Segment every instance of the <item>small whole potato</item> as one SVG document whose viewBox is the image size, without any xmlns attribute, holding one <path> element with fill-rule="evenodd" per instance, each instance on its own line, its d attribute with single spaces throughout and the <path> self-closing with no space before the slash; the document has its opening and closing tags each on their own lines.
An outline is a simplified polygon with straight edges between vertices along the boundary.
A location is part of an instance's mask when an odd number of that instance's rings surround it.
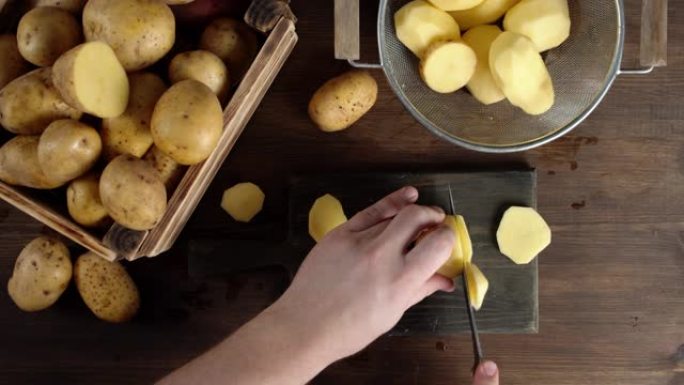
<svg viewBox="0 0 684 385">
<path fill-rule="evenodd" d="M 67 287 L 72 275 L 72 265 L 69 250 L 61 241 L 51 237 L 42 236 L 33 240 L 25 246 L 17 258 L 12 275 L 9 280 L 7 286 L 9 295 L 16 305 L 23 311 L 31 312 L 46 309 L 56 302 Z"/>
<path fill-rule="evenodd" d="M 139 70 L 155 63 L 170 51 L 175 41 L 175 20 L 172 12 L 168 5 L 161 1 L 139 0 L 89 0 L 83 9 L 83 29 L 87 41 L 101 40 L 111 46 L 120 62 L 127 71 Z"/>
<path fill-rule="evenodd" d="M 31 0 L 32 7 L 57 7 L 73 13 L 80 13 L 83 8 L 84 4 L 86 0 Z"/>
<path fill-rule="evenodd" d="M 52 121 L 67 118 L 78 120 L 81 116 L 81 112 L 67 104 L 63 99 L 53 84 L 51 68 L 41 68 L 30 72 L 12 81 L 0 90 L 0 125 L 12 133 L 26 135 L 34 135 L 42 133 Z"/>
<path fill-rule="evenodd" d="M 69 185 L 66 192 L 68 212 L 75 221 L 82 226 L 91 227 L 103 227 L 111 222 L 106 209 L 102 203 L 99 191 L 99 176 L 94 173 L 90 173 L 73 180 Z"/>
<path fill-rule="evenodd" d="M 51 123 L 41 135 L 38 146 L 38 158 L 40 166 L 44 173 L 55 179 L 67 181 L 77 178 L 90 170 L 97 161 L 101 153 L 102 143 L 99 134 L 94 128 L 75 120 L 63 119 Z"/>
<path fill-rule="evenodd" d="M 173 85 L 162 96 L 155 107 L 152 117 L 151 131 L 156 146 L 181 165 L 193 165 L 205 160 L 215 148 L 221 136 L 223 127 L 223 116 L 221 107 L 217 97 L 206 85 L 194 80 L 184 80 Z"/>
<path fill-rule="evenodd" d="M 258 44 L 255 32 L 248 26 L 244 22 L 229 18 L 218 18 L 206 27 L 201 37 L 200 44 L 201 49 L 212 52 L 225 62 L 232 80 L 233 84 L 237 84 L 247 71 L 257 53 Z"/>
<path fill-rule="evenodd" d="M 60 8 L 52 7 L 38 7 L 29 11 L 21 18 L 17 30 L 17 38 L 19 51 L 26 60 L 35 65 L 43 67 L 50 66 L 65 52 L 82 42 L 81 28 L 73 14 Z"/>
<path fill-rule="evenodd" d="M 5 143 L 0 149 L 0 178 L 3 182 L 15 185 L 39 189 L 52 189 L 60 186 L 68 181 L 55 179 L 43 172 L 38 159 L 38 152 L 39 136 L 16 136 Z"/>
<path fill-rule="evenodd" d="M 375 79 L 366 71 L 352 70 L 329 80 L 315 92 L 309 104 L 308 112 L 311 119 L 322 130 L 326 132 L 340 131 L 349 127 L 357 121 L 371 109 L 376 102 L 378 89 Z"/>
<path fill-rule="evenodd" d="M 210 88 L 218 97 L 221 102 L 225 101 L 228 94 L 230 82 L 229 74 L 226 66 L 220 58 L 211 52 L 202 50 L 183 52 L 174 57 L 169 66 L 169 78 L 173 84 L 183 80 L 192 79 L 201 82 Z"/>
<path fill-rule="evenodd" d="M 101 175 L 99 189 L 102 202 L 110 216 L 118 223 L 127 228 L 135 230 L 147 230 L 156 226 L 166 210 L 167 202 L 166 189 L 155 169 L 145 161 L 130 155 L 125 154 L 117 157 L 108 164 Z"/>
<path fill-rule="evenodd" d="M 17 40 L 15 35 L 8 34 L 0 35 L 0 90 L 7 84 L 29 70 L 30 66 L 23 58 L 19 52 L 17 44 Z"/>
<path fill-rule="evenodd" d="M 152 148 L 145 154 L 144 159 L 146 161 L 157 171 L 168 192 L 172 192 L 181 180 L 186 170 L 186 167 L 179 164 L 174 160 L 163 152 L 156 146 L 152 146 Z"/>
<path fill-rule="evenodd" d="M 96 316 L 104 321 L 117 323 L 129 321 L 137 312 L 140 306 L 140 296 L 136 285 L 130 276 L 119 262 L 110 262 L 88 251 L 77 259 L 74 268 L 74 277 L 77 289 L 83 300 L 88 307 Z"/>
</svg>

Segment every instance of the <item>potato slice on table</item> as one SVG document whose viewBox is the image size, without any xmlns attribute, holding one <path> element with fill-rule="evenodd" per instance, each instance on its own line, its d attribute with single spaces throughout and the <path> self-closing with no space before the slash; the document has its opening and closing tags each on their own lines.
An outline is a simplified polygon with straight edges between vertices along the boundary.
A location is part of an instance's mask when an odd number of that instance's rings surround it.
<svg viewBox="0 0 684 385">
<path fill-rule="evenodd" d="M 511 8 L 507 13 L 504 19 L 503 25 L 505 30 L 521 34 L 529 38 L 534 44 L 539 52 L 545 51 L 556 47 L 563 43 L 569 36 L 571 24 L 567 0 L 523 0 Z"/>
<path fill-rule="evenodd" d="M 80 24 L 72 13 L 56 7 L 39 7 L 31 10 L 22 17 L 17 28 L 17 39 L 19 51 L 25 59 L 35 65 L 43 67 L 52 65 L 60 55 L 82 42 L 83 38 Z"/>
<path fill-rule="evenodd" d="M 464 272 L 468 287 L 469 301 L 472 307 L 476 310 L 480 310 L 489 287 L 489 283 L 487 279 L 481 271 L 475 264 L 467 263 Z"/>
<path fill-rule="evenodd" d="M 447 215 L 443 223 L 451 228 L 454 232 L 457 240 L 450 257 L 440 268 L 437 273 L 444 276 L 452 279 L 460 275 L 463 271 L 464 265 L 470 263 L 472 259 L 472 244 L 464 218 L 460 215 Z"/>
<path fill-rule="evenodd" d="M 66 52 L 54 63 L 52 76 L 55 86 L 68 104 L 80 110 L 102 118 L 111 118 L 121 115 L 126 109 L 129 98 L 129 82 L 125 71 L 119 62 L 113 50 L 105 43 L 97 41 L 82 44 Z"/>
<path fill-rule="evenodd" d="M 241 222 L 249 222 L 262 210 L 265 196 L 262 190 L 255 184 L 247 182 L 248 183 L 239 183 L 224 191 L 221 203 L 221 207 L 235 220 Z"/>
<path fill-rule="evenodd" d="M 462 31 L 469 29 L 474 26 L 493 23 L 499 19 L 513 6 L 521 0 L 484 0 L 483 2 L 473 8 L 457 11 L 450 12 L 450 15 L 455 19 Z"/>
<path fill-rule="evenodd" d="M 481 25 L 468 30 L 463 36 L 463 41 L 471 47 L 475 53 L 477 60 L 475 71 L 467 85 L 468 90 L 477 100 L 486 105 L 493 104 L 506 98 L 493 79 L 489 65 L 489 53 L 491 44 L 502 32 L 496 25 Z"/>
<path fill-rule="evenodd" d="M 445 11 L 455 11 L 469 9 L 479 5 L 484 1 L 482 0 L 429 0 L 433 5 Z"/>
<path fill-rule="evenodd" d="M 554 104 L 554 91 L 551 78 L 544 62 L 531 40 L 524 36 L 513 32 L 505 31 L 499 35 L 491 45 L 489 59 L 490 69 L 494 80 L 508 100 L 514 105 L 521 108 L 527 113 L 533 115 L 538 115 L 548 111 Z"/>
<path fill-rule="evenodd" d="M 441 93 L 448 93 L 457 91 L 468 83 L 475 72 L 477 60 L 475 53 L 467 44 L 459 41 L 440 41 L 434 43 L 428 47 L 420 63 L 420 73 L 421 77 L 428 87 L 434 91 Z"/>
<path fill-rule="evenodd" d="M 410 50 L 418 57 L 422 57 L 423 53 L 430 45 L 436 41 L 445 40 L 455 40 L 460 38 L 459 26 L 456 22 L 449 14 L 427 2 L 422 0 L 415 0 L 408 3 L 398 10 L 394 15 L 395 31 L 398 39 Z"/>
<path fill-rule="evenodd" d="M 318 243 L 326 234 L 347 221 L 343 208 L 339 200 L 330 194 L 326 194 L 316 199 L 309 212 L 308 223 L 309 235 Z"/>
<path fill-rule="evenodd" d="M 514 206 L 509 208 L 504 214 L 497 231 L 497 240 L 501 253 L 505 255 L 517 264 L 526 264 L 530 262 L 551 243 L 551 231 L 548 225 L 538 212 L 531 208 Z"/>
<path fill-rule="evenodd" d="M 84 174 L 94 166 L 101 154 L 102 144 L 99 133 L 93 128 L 76 120 L 62 119 L 51 123 L 40 136 L 38 147 L 38 158 L 40 166 L 44 173 L 58 180 L 70 181 Z"/>
<path fill-rule="evenodd" d="M 94 173 L 90 173 L 73 180 L 69 185 L 66 192 L 67 204 L 67 208 L 70 215 L 76 222 L 83 226 L 90 227 L 103 227 L 111 222 L 106 209 L 102 203 L 99 191 L 99 176 Z"/>
<path fill-rule="evenodd" d="M 7 84 L 29 70 L 30 66 L 24 59 L 19 52 L 17 44 L 17 40 L 15 36 L 10 34 L 0 35 L 0 90 Z"/>
</svg>

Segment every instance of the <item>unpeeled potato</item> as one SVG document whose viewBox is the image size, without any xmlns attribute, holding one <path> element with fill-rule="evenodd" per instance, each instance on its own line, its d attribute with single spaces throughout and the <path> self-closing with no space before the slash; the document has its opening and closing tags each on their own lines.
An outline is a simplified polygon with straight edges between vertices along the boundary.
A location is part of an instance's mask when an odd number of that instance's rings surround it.
<svg viewBox="0 0 684 385">
<path fill-rule="evenodd" d="M 463 41 L 474 50 L 477 60 L 477 64 L 473 75 L 466 86 L 470 92 L 477 100 L 486 105 L 493 104 L 506 98 L 494 80 L 491 73 L 489 63 L 489 55 L 491 44 L 502 32 L 496 25 L 480 25 L 468 30 L 463 36 Z"/>
<path fill-rule="evenodd" d="M 23 58 L 19 52 L 17 44 L 17 40 L 15 36 L 10 34 L 0 35 L 0 89 L 10 82 L 29 70 L 30 66 Z"/>
<path fill-rule="evenodd" d="M 394 15 L 395 31 L 398 39 L 403 44 L 417 56 L 422 57 L 425 50 L 432 44 L 437 41 L 444 40 L 456 40 L 460 38 L 460 32 L 458 24 L 449 14 L 427 2 L 422 0 L 415 0 L 406 4 L 397 11 Z"/>
<path fill-rule="evenodd" d="M 571 22 L 567 0 L 522 0 L 507 12 L 503 24 L 505 30 L 521 34 L 529 38 L 534 44 L 539 52 L 545 51 L 556 47 L 563 43 L 569 36 L 570 32 Z"/>
<path fill-rule="evenodd" d="M 230 77 L 226 66 L 220 58 L 211 52 L 203 50 L 196 50 L 177 54 L 172 60 L 169 66 L 169 78 L 173 84 L 182 80 L 191 79 L 196 80 L 204 84 L 212 90 L 217 96 L 221 102 L 225 101 L 227 97 L 230 85 Z"/>
<path fill-rule="evenodd" d="M 78 224 L 88 227 L 102 227 L 110 223 L 110 219 L 106 209 L 102 203 L 99 191 L 99 175 L 93 173 L 89 173 L 74 180 L 69 184 L 66 193 L 68 211 L 71 216 Z"/>
<path fill-rule="evenodd" d="M 343 208 L 339 200 L 330 194 L 326 194 L 316 199 L 309 212 L 308 223 L 308 228 L 310 236 L 318 243 L 328 233 L 347 221 Z"/>
<path fill-rule="evenodd" d="M 521 0 L 484 0 L 478 5 L 472 8 L 463 10 L 450 12 L 450 15 L 455 19 L 462 31 L 470 29 L 472 27 L 480 25 L 494 23 L 499 19 L 513 6 Z"/>
<path fill-rule="evenodd" d="M 86 1 L 87 0 L 31 0 L 32 7 L 57 7 L 68 11 L 74 13 L 80 13 Z"/>
<path fill-rule="evenodd" d="M 167 189 L 167 193 L 171 193 L 176 187 L 181 180 L 187 168 L 184 166 L 178 163 L 162 151 L 156 146 L 152 146 L 148 152 L 145 155 L 143 159 L 149 163 L 157 172 L 161 180 Z"/>
<path fill-rule="evenodd" d="M 26 13 L 21 19 L 17 28 L 17 38 L 19 51 L 26 60 L 38 66 L 51 66 L 57 59 L 62 54 L 80 43 L 83 39 L 80 25 L 72 13 L 60 8 L 52 7 L 37 7 Z"/>
<path fill-rule="evenodd" d="M 202 34 L 200 42 L 200 48 L 213 53 L 221 59 L 227 66 L 231 81 L 236 84 L 240 81 L 248 69 L 257 53 L 258 45 L 256 34 L 248 25 L 241 21 L 229 18 L 218 18 L 208 25 Z"/>
<path fill-rule="evenodd" d="M 52 179 L 50 175 L 45 174 L 40 166 L 38 155 L 39 136 L 28 135 L 24 136 L 19 135 L 6 142 L 0 149 L 0 178 L 3 182 L 15 185 L 39 189 L 51 189 L 59 187 L 69 180 Z"/>
<path fill-rule="evenodd" d="M 52 122 L 41 135 L 38 146 L 38 159 L 40 166 L 44 173 L 53 179 L 67 181 L 74 179 L 82 175 L 92 168 L 99 158 L 102 147 L 100 136 L 94 128 L 75 120 L 65 119 Z"/>
</svg>

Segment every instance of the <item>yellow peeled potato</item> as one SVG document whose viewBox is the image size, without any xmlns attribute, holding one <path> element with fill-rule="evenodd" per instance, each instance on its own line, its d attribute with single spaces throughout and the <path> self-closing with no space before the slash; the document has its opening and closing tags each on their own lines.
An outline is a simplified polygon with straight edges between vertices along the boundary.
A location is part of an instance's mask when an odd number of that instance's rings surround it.
<svg viewBox="0 0 684 385">
<path fill-rule="evenodd" d="M 468 287 L 469 301 L 472 307 L 476 310 L 480 310 L 489 287 L 489 283 L 487 279 L 481 271 L 474 263 L 466 263 L 464 272 Z"/>
<path fill-rule="evenodd" d="M 437 273 L 444 276 L 452 279 L 458 276 L 463 272 L 464 266 L 472 260 L 472 245 L 466 224 L 464 218 L 459 215 L 447 215 L 443 223 L 453 230 L 457 241 L 453 249 L 450 257 L 440 268 Z"/>
<path fill-rule="evenodd" d="M 80 110 L 102 118 L 112 118 L 120 115 L 125 111 L 129 97 L 129 82 L 125 71 L 116 57 L 113 50 L 105 43 L 97 41 L 82 44 L 66 52 L 54 63 L 52 76 L 55 86 L 67 103 Z"/>
<path fill-rule="evenodd" d="M 24 247 L 16 260 L 13 272 L 7 284 L 8 294 L 16 305 L 23 311 L 31 312 L 46 309 L 55 303 L 68 286 L 72 276 L 72 265 L 69 251 L 65 245 L 60 241 L 51 237 L 41 236 L 33 240 Z"/>
<path fill-rule="evenodd" d="M 142 157 L 149 150 L 153 143 L 153 139 L 150 129 L 152 113 L 157 102 L 167 88 L 163 80 L 157 74 L 144 72 L 129 74 L 129 82 L 130 88 L 128 104 L 123 114 L 112 118 L 103 119 L 101 133 L 105 159 L 110 160 L 121 154 L 130 154 L 137 157 Z"/>
<path fill-rule="evenodd" d="M 52 7 L 39 7 L 31 10 L 22 17 L 17 28 L 17 40 L 20 54 L 28 61 L 35 65 L 43 67 L 50 66 L 65 52 L 77 45 L 82 41 L 81 27 L 73 14 L 60 8 Z"/>
<path fill-rule="evenodd" d="M 493 104 L 506 98 L 493 79 L 489 65 L 489 52 L 492 43 L 502 32 L 496 25 L 480 25 L 468 30 L 463 36 L 463 41 L 474 50 L 477 59 L 477 63 L 474 74 L 466 86 L 470 92 L 477 100 L 486 105 Z"/>
<path fill-rule="evenodd" d="M 81 297 L 89 309 L 99 318 L 105 321 L 115 323 L 128 321 L 136 314 L 140 306 L 140 296 L 136 285 L 130 276 L 119 262 L 111 262 L 89 252 L 80 256 L 75 263 L 73 272 L 76 286 Z"/>
<path fill-rule="evenodd" d="M 172 192 L 181 180 L 186 170 L 185 166 L 179 164 L 169 156 L 167 155 L 156 146 L 152 146 L 148 152 L 145 155 L 143 159 L 149 163 L 157 172 L 168 193 Z"/>
<path fill-rule="evenodd" d="M 247 182 L 237 184 L 224 191 L 221 203 L 221 207 L 235 220 L 241 222 L 249 222 L 262 210 L 265 196 L 262 190 L 257 185 Z"/>
<path fill-rule="evenodd" d="M 493 23 L 500 19 L 510 8 L 521 0 L 485 0 L 478 5 L 472 8 L 463 10 L 450 12 L 450 15 L 455 19 L 462 31 L 470 29 L 472 27 L 480 25 Z"/>
<path fill-rule="evenodd" d="M 456 40 L 460 38 L 460 32 L 458 24 L 449 14 L 442 10 L 423 0 L 415 0 L 406 4 L 394 14 L 395 32 L 399 41 L 403 44 L 417 56 L 422 57 L 423 53 L 432 43 L 442 40 Z"/>
<path fill-rule="evenodd" d="M 44 173 L 54 179 L 68 181 L 76 178 L 84 174 L 94 166 L 100 156 L 102 147 L 100 136 L 94 128 L 75 120 L 65 119 L 52 122 L 41 135 L 38 146 L 38 159 L 40 166 Z"/>
<path fill-rule="evenodd" d="M 518 33 L 527 37 L 533 42 L 539 52 L 545 51 L 556 47 L 563 43 L 569 36 L 571 24 L 567 0 L 522 0 L 507 12 L 503 24 L 505 30 Z"/>
<path fill-rule="evenodd" d="M 28 135 L 24 136 L 19 135 L 13 138 L 0 147 L 0 180 L 9 184 L 39 189 L 54 189 L 64 184 L 68 180 L 62 180 L 54 179 L 49 175 L 45 174 L 40 166 L 38 155 L 39 136 Z"/>
<path fill-rule="evenodd" d="M 513 32 L 505 31 L 498 36 L 491 45 L 489 58 L 490 70 L 495 82 L 509 101 L 515 106 L 519 107 L 528 114 L 538 115 L 547 111 L 554 105 L 554 91 L 551 78 L 544 62 L 533 43 L 527 37 Z"/>
<path fill-rule="evenodd" d="M 311 237 L 318 243 L 325 235 L 347 221 L 343 208 L 339 200 L 330 194 L 326 194 L 316 199 L 309 212 L 308 221 L 308 230 Z"/>
<path fill-rule="evenodd" d="M 13 80 L 17 78 L 29 70 L 30 66 L 23 58 L 19 52 L 17 44 L 17 40 L 15 36 L 11 34 L 2 34 L 0 37 L 0 89 Z"/>
<path fill-rule="evenodd" d="M 538 212 L 531 208 L 514 206 L 509 208 L 504 214 L 498 228 L 496 236 L 500 251 L 510 259 L 517 264 L 526 264 L 530 262 L 551 243 L 551 231 L 548 225 Z"/>
<path fill-rule="evenodd" d="M 258 45 L 256 34 L 249 26 L 242 21 L 224 17 L 215 20 L 205 28 L 200 39 L 200 49 L 211 52 L 221 59 L 227 66 L 233 84 L 237 84 L 242 78 L 250 66 L 257 53 Z"/>
<path fill-rule="evenodd" d="M 71 217 L 79 224 L 86 227 L 102 227 L 110 223 L 110 219 L 106 209 L 102 203 L 99 192 L 99 176 L 94 173 L 89 173 L 74 180 L 69 184 L 66 193 L 68 211 Z"/>
<path fill-rule="evenodd" d="M 173 84 L 182 80 L 191 79 L 196 80 L 204 84 L 212 90 L 222 102 L 226 100 L 230 85 L 230 80 L 228 71 L 226 66 L 220 58 L 211 52 L 202 50 L 196 50 L 178 54 L 173 58 L 169 66 L 169 78 Z"/>
<path fill-rule="evenodd" d="M 483 0 L 429 0 L 433 5 L 445 11 L 454 11 L 470 9 L 477 6 L 483 2 Z"/>
<path fill-rule="evenodd" d="M 420 73 L 421 77 L 428 87 L 434 91 L 441 93 L 446 93 L 455 92 L 467 84 L 475 72 L 477 61 L 475 53 L 469 46 L 462 42 L 458 41 L 438 41 L 429 46 L 425 52 L 420 64 Z"/>
</svg>

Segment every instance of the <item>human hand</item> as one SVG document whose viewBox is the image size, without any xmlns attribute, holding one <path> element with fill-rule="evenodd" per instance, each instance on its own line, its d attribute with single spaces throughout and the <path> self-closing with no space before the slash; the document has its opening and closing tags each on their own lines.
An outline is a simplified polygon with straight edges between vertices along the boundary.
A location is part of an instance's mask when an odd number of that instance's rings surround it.
<svg viewBox="0 0 684 385">
<path fill-rule="evenodd" d="M 497 365 L 491 361 L 485 361 L 477 367 L 473 377 L 473 385 L 499 385 L 499 373 Z"/>
<path fill-rule="evenodd" d="M 437 291 L 451 291 L 455 288 L 451 280 L 435 273 L 448 258 L 456 241 L 452 230 L 441 224 L 445 215 L 441 209 L 413 204 L 418 199 L 418 191 L 412 187 L 406 187 L 393 193 L 361 212 L 328 234 L 310 251 L 287 292 L 267 311 L 278 314 L 278 319 L 295 329 L 296 335 L 304 336 L 302 343 L 319 344 L 322 360 L 334 361 L 355 353 L 392 328 L 407 309 Z M 437 226 L 435 230 L 424 237 L 420 243 L 411 249 L 411 245 L 422 230 Z"/>
</svg>

